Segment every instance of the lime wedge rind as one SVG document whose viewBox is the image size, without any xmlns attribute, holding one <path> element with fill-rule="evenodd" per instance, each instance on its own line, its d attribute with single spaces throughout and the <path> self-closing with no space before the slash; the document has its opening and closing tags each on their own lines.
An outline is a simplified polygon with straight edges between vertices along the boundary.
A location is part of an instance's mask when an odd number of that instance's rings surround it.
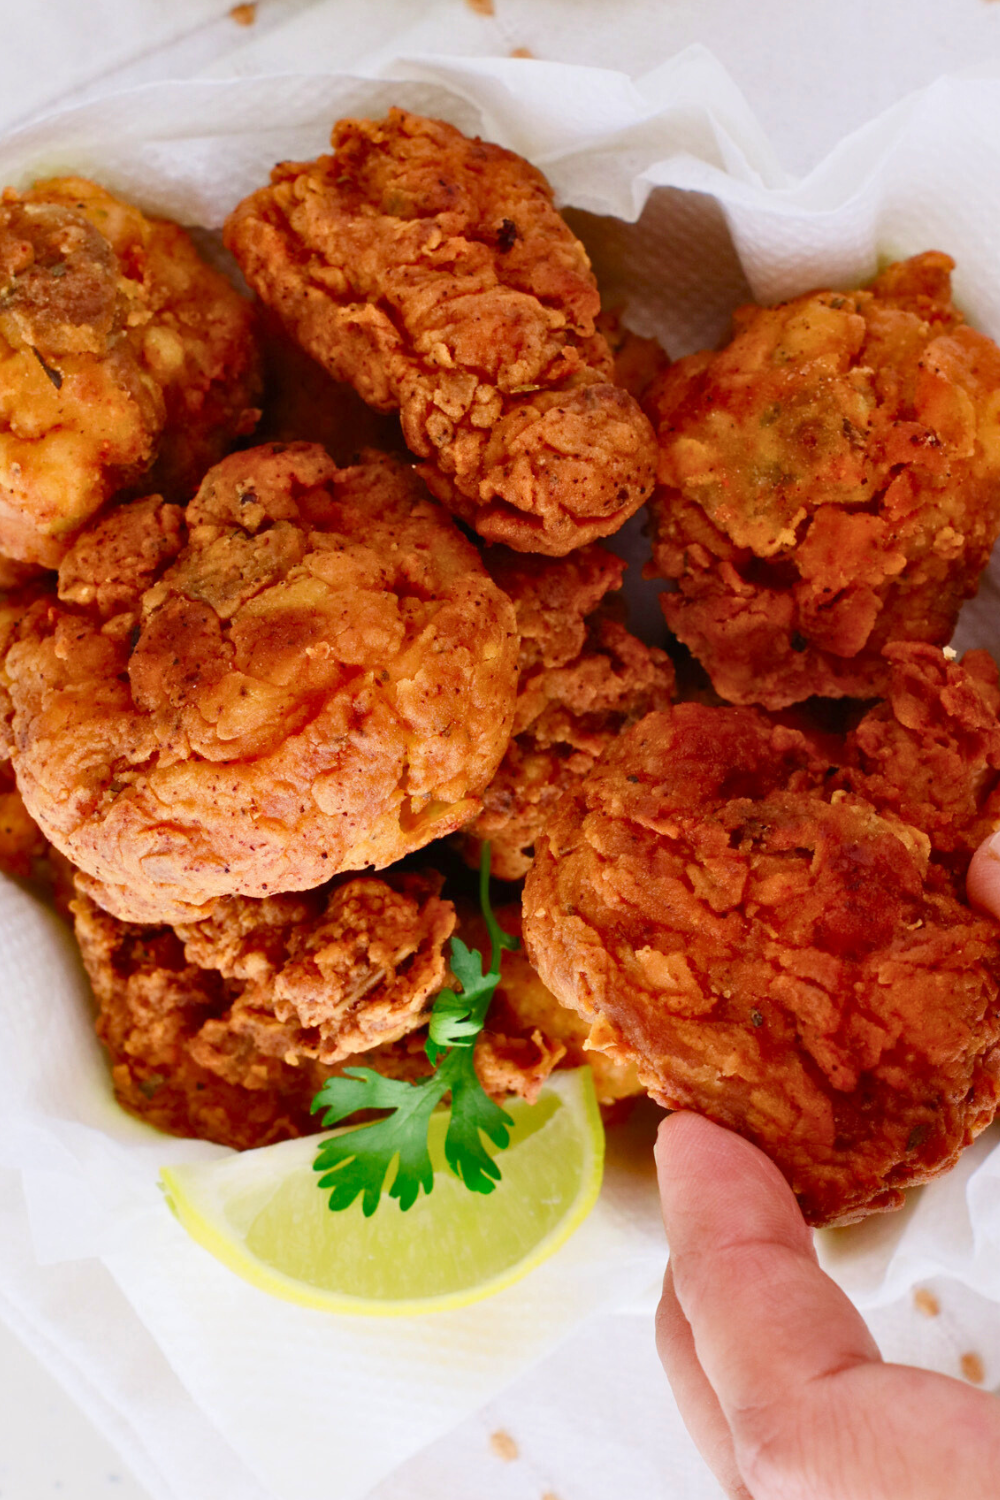
<svg viewBox="0 0 1000 1500">
<path fill-rule="evenodd" d="M 514 1116 L 511 1145 L 498 1156 L 504 1179 L 492 1195 L 471 1194 L 444 1166 L 435 1173 L 435 1188 L 404 1215 L 395 1201 L 384 1197 L 375 1215 L 364 1220 L 359 1197 L 348 1210 L 331 1214 L 312 1168 L 319 1135 L 218 1159 L 163 1168 L 160 1181 L 171 1209 L 190 1235 L 224 1265 L 261 1290 L 304 1306 L 342 1315 L 407 1316 L 456 1309 L 499 1292 L 522 1278 L 560 1248 L 589 1214 L 599 1193 L 603 1171 L 603 1131 L 589 1068 L 553 1074 L 533 1107 L 514 1099 L 503 1105 Z M 434 1120 L 434 1135 L 443 1135 L 447 1114 Z M 432 1135 L 432 1159 L 440 1157 Z"/>
</svg>

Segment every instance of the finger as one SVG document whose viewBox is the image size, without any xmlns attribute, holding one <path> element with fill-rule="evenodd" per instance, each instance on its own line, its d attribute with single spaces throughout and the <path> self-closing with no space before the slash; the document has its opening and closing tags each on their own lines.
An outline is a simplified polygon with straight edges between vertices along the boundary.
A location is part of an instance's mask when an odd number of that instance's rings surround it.
<svg viewBox="0 0 1000 1500">
<path fill-rule="evenodd" d="M 753 1500 L 739 1475 L 730 1429 L 717 1399 L 697 1359 L 691 1329 L 677 1301 L 671 1267 L 668 1263 L 656 1319 L 656 1338 L 657 1350 L 685 1424 L 698 1449 L 730 1500 Z"/>
<path fill-rule="evenodd" d="M 857 1311 L 818 1266 L 806 1228 L 783 1177 L 754 1146 L 697 1117 L 681 1113 L 663 1122 L 656 1146 L 676 1301 L 690 1325 L 695 1354 L 729 1425 L 737 1468 L 752 1495 L 775 1500 L 900 1500 L 939 1500 L 947 1494 L 970 1500 L 992 1500 L 1000 1467 L 1000 1406 L 994 1398 L 935 1373 L 884 1364 Z"/>
<path fill-rule="evenodd" d="M 1000 919 L 1000 833 L 995 833 L 981 843 L 972 857 L 966 879 L 967 896 L 969 903 Z"/>
<path fill-rule="evenodd" d="M 717 1396 L 739 1454 L 741 1441 L 783 1419 L 806 1384 L 860 1363 L 880 1360 L 879 1353 L 860 1315 L 836 1285 L 819 1269 L 807 1227 L 784 1178 L 762 1153 L 746 1141 L 692 1114 L 671 1115 L 661 1126 L 656 1150 L 664 1218 L 678 1303 L 691 1327 L 698 1360 Z"/>
</svg>

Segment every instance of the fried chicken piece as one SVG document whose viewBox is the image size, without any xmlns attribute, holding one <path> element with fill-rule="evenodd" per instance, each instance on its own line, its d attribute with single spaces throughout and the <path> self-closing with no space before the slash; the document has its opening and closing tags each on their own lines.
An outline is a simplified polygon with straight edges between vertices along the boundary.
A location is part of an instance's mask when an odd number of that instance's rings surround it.
<svg viewBox="0 0 1000 1500">
<path fill-rule="evenodd" d="M 891 640 L 948 641 L 962 601 L 974 593 L 1000 526 L 1000 453 L 995 394 L 1000 382 L 1000 349 L 966 325 L 950 298 L 950 258 L 930 252 L 890 267 L 865 291 L 819 291 L 774 308 L 747 307 L 736 313 L 734 338 L 721 352 L 696 354 L 675 364 L 652 389 L 647 401 L 660 441 L 659 483 L 653 499 L 655 574 L 679 581 L 679 591 L 661 599 L 668 624 L 707 669 L 718 692 L 728 701 L 778 708 L 814 695 L 873 697 L 883 692 L 888 675 L 881 648 Z"/>
<path fill-rule="evenodd" d="M 297 345 L 283 329 L 278 319 L 264 308 L 261 320 L 265 378 L 263 413 L 257 432 L 257 440 L 286 442 L 305 441 L 321 444 L 340 467 L 355 463 L 366 447 L 407 456 L 397 416 L 380 414 L 364 403 L 352 386 L 334 380 L 321 365 Z"/>
<path fill-rule="evenodd" d="M 518 156 L 439 123 L 394 108 L 383 122 L 341 120 L 331 133 L 334 154 L 310 163 L 280 163 L 269 185 L 239 204 L 226 225 L 225 236 L 249 283 L 300 344 L 338 380 L 349 381 L 377 411 L 399 410 L 407 444 L 423 460 L 422 473 L 432 493 L 489 541 L 556 556 L 618 529 L 651 492 L 657 456 L 651 430 L 635 399 L 613 383 L 613 361 L 605 339 L 595 330 L 600 300 L 585 250 L 553 207 L 551 190 L 542 175 Z"/>
<path fill-rule="evenodd" d="M 441 878 L 433 873 L 392 872 L 384 877 L 342 877 L 318 891 L 260 899 L 223 897 L 207 920 L 175 926 L 123 923 L 92 902 L 79 879 L 72 909 L 75 931 L 98 1006 L 97 1030 L 110 1055 L 115 1092 L 122 1106 L 162 1130 L 246 1149 L 321 1129 L 320 1117 L 309 1112 L 312 1099 L 327 1078 L 359 1064 L 412 1083 L 432 1072 L 425 1050 L 427 1018 L 436 993 L 452 980 L 444 949 L 455 924 L 454 907 L 439 897 Z M 497 1015 L 477 1042 L 476 1067 L 485 1088 L 498 1098 L 514 1092 L 531 1100 L 567 1047 L 551 1038 L 558 1030 L 575 1039 L 576 1056 L 586 1029 L 573 1013 L 560 1011 L 521 955 L 508 954 Z M 606 1095 L 617 1098 L 632 1079 L 605 1062 Z M 486 934 L 469 922 L 466 939 L 484 947 Z"/>
<path fill-rule="evenodd" d="M 26 805 L 49 839 L 91 878 L 88 893 L 125 921 L 157 922 L 199 919 L 220 895 L 266 895 L 316 886 L 338 871 L 385 866 L 473 817 L 508 742 L 515 701 L 517 640 L 513 606 L 487 576 L 477 554 L 408 468 L 383 455 L 341 471 L 317 445 L 266 446 L 232 455 L 211 471 L 185 512 L 155 496 L 116 509 L 83 533 L 60 568 L 58 602 L 42 598 L 19 623 L 5 666 L 13 712 L 13 762 Z"/>
<path fill-rule="evenodd" d="M 919 828 L 929 837 L 935 860 L 953 873 L 959 895 L 972 853 L 1000 822 L 1000 690 L 997 665 L 986 650 L 969 651 L 959 664 L 952 654 L 921 642 L 891 644 L 884 650 L 890 669 L 887 701 L 869 711 L 849 737 L 850 764 L 841 771 L 836 784 L 867 798 L 884 814 Z"/>
<path fill-rule="evenodd" d="M 76 933 L 98 1005 L 98 1031 L 110 1054 L 118 1102 L 160 1129 L 246 1149 L 321 1128 L 309 1105 L 326 1078 L 360 1062 L 395 1077 L 419 1077 L 430 1065 L 403 1040 L 426 1020 L 431 1001 L 446 977 L 445 945 L 454 925 L 453 907 L 439 897 L 438 877 L 410 874 L 341 879 L 319 891 L 262 899 L 223 897 L 207 920 L 174 928 L 122 922 L 101 909 L 80 889 L 73 905 Z"/>
<path fill-rule="evenodd" d="M 675 689 L 673 668 L 665 652 L 644 645 L 601 605 L 610 592 L 620 589 L 626 564 L 594 543 L 560 562 L 514 554 L 503 548 L 487 549 L 483 558 L 493 579 L 513 601 L 521 639 L 514 735 L 497 773 L 483 795 L 484 809 L 457 837 L 457 844 L 470 865 L 478 866 L 484 841 L 491 841 L 491 872 L 506 880 L 522 879 L 530 866 L 534 845 L 555 802 L 577 779 L 588 774 L 608 743 L 629 724 L 669 702 Z"/>
<path fill-rule="evenodd" d="M 590 777 L 565 796 L 539 845 L 525 888 L 525 931 L 529 955 L 555 996 L 591 1022 L 590 1042 L 620 1061 L 635 1061 L 643 1084 L 665 1107 L 694 1109 L 754 1140 L 782 1168 L 811 1223 L 847 1222 L 902 1204 L 902 1189 L 944 1172 L 993 1116 L 1000 1098 L 1000 928 L 972 910 L 964 899 L 964 873 L 977 824 L 996 789 L 1000 744 L 995 718 L 997 677 L 976 654 L 967 671 L 928 645 L 893 647 L 890 696 L 841 741 L 837 765 L 828 760 L 829 737 L 809 736 L 754 709 L 685 704 L 647 717 L 612 745 Z"/>
<path fill-rule="evenodd" d="M 56 568 L 77 530 L 115 494 L 142 481 L 187 500 L 205 471 L 257 421 L 260 377 L 252 309 L 223 276 L 203 262 L 184 230 L 172 223 L 150 219 L 88 180 L 64 178 L 39 183 L 22 196 L 6 189 L 0 202 L 0 550 L 17 562 Z"/>
</svg>

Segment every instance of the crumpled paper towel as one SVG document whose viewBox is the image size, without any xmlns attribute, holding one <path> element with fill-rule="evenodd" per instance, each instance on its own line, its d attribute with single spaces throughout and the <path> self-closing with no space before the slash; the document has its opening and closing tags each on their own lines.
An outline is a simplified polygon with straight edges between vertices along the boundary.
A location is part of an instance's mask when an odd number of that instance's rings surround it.
<svg viewBox="0 0 1000 1500">
<path fill-rule="evenodd" d="M 854 283 L 873 272 L 878 257 L 940 245 L 959 257 L 958 293 L 977 325 L 1000 336 L 1000 276 L 996 269 L 1000 75 L 935 85 L 851 137 L 802 183 L 787 178 L 732 82 L 704 49 L 695 48 L 637 78 L 593 68 L 491 59 L 416 59 L 387 62 L 379 79 L 325 76 L 163 84 L 107 99 L 26 127 L 0 144 L 0 180 L 16 183 L 58 169 L 90 173 L 150 208 L 213 227 L 277 160 L 320 152 L 335 115 L 382 112 L 392 102 L 439 115 L 523 152 L 547 171 L 613 292 L 628 294 L 631 320 L 661 336 L 675 355 L 718 337 L 735 302 L 748 294 L 778 298 L 818 282 Z M 337 1500 L 356 1500 L 407 1455 L 445 1431 L 597 1310 L 630 1300 L 650 1284 L 663 1258 L 647 1151 L 618 1149 L 599 1208 L 557 1257 L 500 1297 L 460 1312 L 388 1323 L 330 1318 L 271 1300 L 217 1266 L 169 1217 L 155 1185 L 162 1163 L 219 1153 L 218 1147 L 167 1140 L 116 1110 L 88 1018 L 85 986 L 68 942 L 52 917 L 9 883 L 0 889 L 0 1167 L 19 1173 L 36 1259 L 107 1312 L 107 1337 L 118 1362 L 71 1329 L 78 1384 L 115 1392 L 115 1415 L 146 1459 L 145 1480 L 165 1500 L 191 1496 L 190 1476 L 158 1446 L 164 1419 L 138 1379 L 122 1382 L 118 1327 L 142 1372 L 151 1340 L 162 1356 L 153 1384 L 187 1392 L 204 1419 L 194 1437 L 206 1455 L 199 1492 L 249 1500 L 296 1500 L 320 1485 Z M 952 1177 L 919 1192 L 904 1215 L 824 1237 L 824 1260 L 862 1302 L 884 1301 L 915 1275 L 940 1269 L 1000 1298 L 1000 1167 L 984 1137 Z M 60 1339 L 60 1325 L 32 1295 L 30 1270 L 0 1256 L 0 1292 L 16 1317 Z M 980 610 L 976 643 L 1000 646 L 1000 629 Z"/>
</svg>

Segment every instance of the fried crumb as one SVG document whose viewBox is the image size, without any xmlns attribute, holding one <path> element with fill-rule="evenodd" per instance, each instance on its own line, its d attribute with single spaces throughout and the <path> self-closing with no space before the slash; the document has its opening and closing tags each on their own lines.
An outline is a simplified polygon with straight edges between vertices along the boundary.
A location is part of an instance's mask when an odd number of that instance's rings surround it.
<svg viewBox="0 0 1000 1500">
<path fill-rule="evenodd" d="M 960 1365 L 962 1376 L 968 1381 L 978 1385 L 983 1383 L 985 1378 L 985 1371 L 982 1359 L 979 1355 L 973 1352 L 967 1352 L 961 1356 Z"/>
<path fill-rule="evenodd" d="M 541 1500 L 559 1500 L 559 1497 L 552 1491 L 547 1491 L 542 1495 Z"/>
<path fill-rule="evenodd" d="M 494 0 L 466 0 L 468 7 L 477 14 L 486 17 L 492 17 L 495 13 L 495 9 Z"/>
<path fill-rule="evenodd" d="M 505 1462 L 512 1462 L 519 1457 L 518 1445 L 508 1432 L 502 1429 L 498 1429 L 490 1435 L 490 1445 L 493 1452 L 497 1457 Z"/>
<path fill-rule="evenodd" d="M 530 49 L 526 47 L 516 47 L 511 50 L 509 54 L 510 58 L 533 59 L 534 55 Z"/>
<path fill-rule="evenodd" d="M 916 1310 L 928 1317 L 937 1317 L 940 1312 L 940 1302 L 936 1295 L 927 1288 L 916 1288 L 913 1299 Z"/>
<path fill-rule="evenodd" d="M 233 6 L 229 13 L 230 19 L 240 26 L 248 27 L 255 23 L 257 16 L 257 3 L 243 3 Z"/>
</svg>

